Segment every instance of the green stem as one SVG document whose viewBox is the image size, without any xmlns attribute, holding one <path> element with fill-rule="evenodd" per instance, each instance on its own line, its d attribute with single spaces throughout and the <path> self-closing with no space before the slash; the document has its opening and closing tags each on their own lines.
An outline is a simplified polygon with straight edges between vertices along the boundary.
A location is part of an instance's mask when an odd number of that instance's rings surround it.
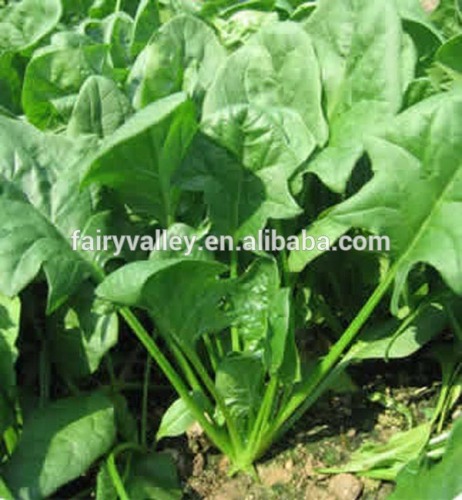
<svg viewBox="0 0 462 500">
<path fill-rule="evenodd" d="M 212 425 L 207 417 L 190 394 L 188 389 L 181 378 L 159 348 L 155 342 L 136 317 L 130 309 L 126 308 L 121 308 L 120 313 L 130 327 L 141 343 L 147 350 L 179 395 L 183 400 L 195 418 L 202 427 L 215 446 L 225 454 L 232 457 L 233 455 L 228 442 L 227 436 L 222 434 Z"/>
<path fill-rule="evenodd" d="M 242 448 L 242 444 L 233 418 L 229 412 L 226 404 L 221 395 L 217 390 L 213 381 L 210 377 L 198 355 L 193 350 L 189 350 L 185 353 L 190 362 L 194 367 L 208 391 L 215 400 L 225 419 L 229 434 L 235 449 L 238 453 Z"/>
<path fill-rule="evenodd" d="M 309 396 L 315 392 L 318 387 L 331 372 L 340 359 L 345 350 L 351 345 L 368 319 L 383 297 L 394 280 L 398 267 L 396 264 L 390 270 L 363 307 L 340 338 L 334 345 L 326 356 L 315 368 L 308 379 L 303 383 L 277 418 L 269 433 L 265 437 L 262 441 L 262 445 L 259 451 L 259 455 L 265 451 L 271 443 L 280 433 L 282 426 L 286 428 L 293 424 L 308 408 L 314 402 Z"/>
<path fill-rule="evenodd" d="M 151 370 L 152 359 L 148 354 L 147 358 L 144 376 L 144 380 L 142 398 L 141 426 L 141 442 L 142 446 L 147 446 L 147 431 L 148 409 L 149 386 Z"/>
<path fill-rule="evenodd" d="M 109 455 L 106 461 L 107 469 L 112 482 L 115 489 L 120 500 L 130 500 L 130 499 L 125 489 L 122 478 L 120 476 L 116 463 L 116 459 L 118 455 L 126 451 L 132 450 L 138 452 L 143 453 L 147 450 L 133 443 L 125 443 L 115 448 L 113 452 Z"/>
<path fill-rule="evenodd" d="M 204 334 L 203 337 L 204 344 L 206 348 L 207 352 L 209 356 L 210 362 L 214 371 L 216 371 L 217 370 L 218 362 L 214 346 L 212 342 L 212 340 L 209 334 Z"/>
<path fill-rule="evenodd" d="M 252 456 L 258 448 L 258 444 L 265 432 L 271 416 L 271 410 L 273 409 L 274 401 L 278 385 L 278 380 L 277 376 L 273 376 L 270 380 L 266 388 L 262 403 L 250 436 L 247 447 L 248 456 L 251 463 L 254 461 Z"/>
<path fill-rule="evenodd" d="M 176 361 L 180 367 L 188 383 L 193 391 L 203 392 L 201 384 L 196 376 L 196 375 L 183 354 L 176 344 L 172 341 L 169 346 L 170 349 L 175 357 Z"/>
<path fill-rule="evenodd" d="M 108 458 L 106 463 L 107 465 L 107 469 L 113 485 L 117 493 L 117 497 L 121 500 L 130 500 L 130 499 L 126 491 L 122 480 L 118 471 L 117 466 L 115 460 L 114 454 L 111 453 Z"/>
</svg>

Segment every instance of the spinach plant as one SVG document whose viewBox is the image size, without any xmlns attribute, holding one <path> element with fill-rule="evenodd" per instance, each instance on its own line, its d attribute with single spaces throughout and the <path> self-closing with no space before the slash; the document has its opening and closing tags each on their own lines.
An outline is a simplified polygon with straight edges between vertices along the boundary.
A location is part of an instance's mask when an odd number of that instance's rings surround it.
<svg viewBox="0 0 462 500">
<path fill-rule="evenodd" d="M 3 487 L 26 499 L 48 496 L 107 454 L 98 479 L 98 499 L 176 491 L 173 480 L 165 486 L 140 481 L 143 459 L 171 470 L 160 455 L 149 456 L 147 438 L 150 361 L 143 381 L 142 437 L 120 427 L 121 396 L 111 348 L 120 343 L 119 318 L 123 320 L 180 397 L 164 414 L 156 440 L 181 434 L 197 421 L 213 444 L 230 459 L 231 472 L 253 472 L 253 464 L 299 419 L 353 362 L 411 356 L 448 326 L 453 328 L 462 282 L 462 234 L 457 223 L 461 208 L 462 99 L 458 58 L 460 21 L 451 9 L 453 38 L 449 39 L 441 11 L 426 14 L 417 0 L 320 0 L 316 2 L 167 2 L 23 0 L 0 9 L 0 292 L 0 372 L 5 383 L 0 390 L 0 433 L 4 442 Z M 22 425 L 15 374 L 21 305 L 31 300 L 35 305 L 29 317 L 46 312 L 46 322 L 38 327 L 45 353 L 39 364 L 42 388 L 40 410 Z M 333 242 L 344 235 L 386 235 L 391 241 L 391 252 L 263 251 L 239 249 L 245 238 L 266 230 L 283 237 L 305 238 L 304 228 L 312 235 L 327 235 Z M 135 251 L 84 247 L 85 237 L 159 234 L 165 230 L 168 238 L 196 236 L 196 246 L 187 256 L 184 249 L 164 252 L 143 247 Z M 97 381 L 91 394 L 80 394 L 81 380 L 96 379 L 105 359 L 112 379 L 109 396 Z M 50 366 L 58 374 L 73 397 L 49 403 Z M 230 237 L 232 250 L 204 251 L 203 240 L 210 235 Z M 128 451 L 138 458 L 125 475 L 116 469 Z M 61 470 L 62 457 L 77 452 L 73 467 Z M 26 457 L 32 443 L 43 442 L 36 457 Z M 33 295 L 47 283 L 46 305 Z M 73 236 L 78 230 L 81 243 L 73 249 Z M 65 449 L 70 441 L 78 442 L 76 450 Z M 88 428 L 99 429 L 88 442 Z"/>
</svg>

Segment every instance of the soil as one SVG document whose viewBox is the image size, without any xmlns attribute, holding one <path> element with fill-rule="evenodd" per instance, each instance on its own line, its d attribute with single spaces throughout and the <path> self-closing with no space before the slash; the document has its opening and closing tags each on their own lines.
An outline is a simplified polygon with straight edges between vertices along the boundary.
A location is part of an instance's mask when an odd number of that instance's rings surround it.
<svg viewBox="0 0 462 500">
<path fill-rule="evenodd" d="M 435 403 L 439 388 L 439 374 L 435 366 L 428 366 L 428 360 L 420 363 L 373 363 L 370 370 L 364 365 L 354 378 L 358 386 L 356 391 L 343 394 L 328 394 L 320 400 L 282 441 L 274 445 L 271 453 L 256 465 L 258 480 L 242 473 L 232 478 L 227 475 L 228 466 L 227 459 L 210 448 L 203 434 L 196 428 L 192 429 L 188 439 L 172 440 L 168 446 L 177 461 L 184 485 L 185 499 L 190 500 L 204 499 L 211 500 L 268 500 L 272 499 L 305 500 L 385 500 L 393 490 L 393 484 L 347 474 L 330 475 L 321 473 L 319 469 L 329 467 L 340 467 L 347 463 L 352 453 L 365 443 L 376 442 L 385 442 L 398 431 L 407 429 L 410 423 L 414 425 L 427 420 Z"/>
</svg>

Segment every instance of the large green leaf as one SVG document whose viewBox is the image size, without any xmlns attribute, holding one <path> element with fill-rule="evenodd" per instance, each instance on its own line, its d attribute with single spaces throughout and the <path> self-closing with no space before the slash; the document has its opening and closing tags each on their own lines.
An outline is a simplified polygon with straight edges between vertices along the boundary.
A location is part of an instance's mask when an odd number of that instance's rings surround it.
<svg viewBox="0 0 462 500">
<path fill-rule="evenodd" d="M 425 447 L 430 436 L 431 430 L 430 424 L 421 424 L 419 426 L 406 431 L 399 432 L 392 436 L 387 443 L 366 443 L 359 449 L 353 453 L 349 462 L 343 467 L 327 469 L 328 473 L 342 473 L 346 472 L 359 474 L 364 476 L 382 480 L 395 481 L 398 474 L 409 462 L 416 459 Z M 411 498 L 422 498 L 419 496 L 411 496 Z"/>
<path fill-rule="evenodd" d="M 314 141 L 298 114 L 286 108 L 266 110 L 260 107 L 251 105 L 240 105 L 225 108 L 209 116 L 203 123 L 202 128 L 205 133 L 221 144 L 223 149 L 199 136 L 185 164 L 178 181 L 186 188 L 204 191 L 214 229 L 222 234 L 233 236 L 237 240 L 250 235 L 256 236 L 259 230 L 263 229 L 269 219 L 279 219 L 290 218 L 301 213 L 290 192 L 288 182 L 298 167 L 309 155 L 314 148 Z"/>
<path fill-rule="evenodd" d="M 81 378 L 93 374 L 98 368 L 105 354 L 117 343 L 118 335 L 118 318 L 114 312 L 110 311 L 93 296 L 93 289 L 89 284 L 80 288 L 78 292 L 62 309 L 58 311 L 52 319 L 52 327 L 49 331 L 50 337 L 48 341 L 53 356 L 53 360 L 62 375 L 69 379 Z"/>
<path fill-rule="evenodd" d="M 257 116 L 274 115 L 276 110 L 283 109 L 298 114 L 301 128 L 305 125 L 307 134 L 311 133 L 317 143 L 322 144 L 327 138 L 327 129 L 321 106 L 321 88 L 319 67 L 310 38 L 306 34 L 297 24 L 289 22 L 268 24 L 241 48 L 228 57 L 226 63 L 219 72 L 214 83 L 207 93 L 204 105 L 204 114 L 206 118 L 231 106 L 246 105 L 254 109 Z M 287 124 L 286 133 L 289 138 L 294 134 L 291 124 Z M 284 120 L 279 121 L 284 125 Z"/>
<path fill-rule="evenodd" d="M 448 285 L 458 294 L 462 294 L 462 273 L 459 256 L 462 249 L 462 232 L 457 221 L 462 212 L 460 193 L 462 182 L 462 164 L 460 160 L 462 149 L 462 93 L 449 93 L 424 101 L 400 115 L 383 138 L 371 140 L 367 148 L 372 162 L 374 177 L 355 195 L 331 210 L 318 224 L 318 231 L 322 230 L 323 222 L 344 227 L 344 233 L 351 227 L 358 227 L 390 238 L 391 254 L 395 261 L 396 280 L 394 306 L 410 271 L 416 263 L 423 262 L 434 266 Z M 299 269 L 312 258 L 309 252 L 294 252 L 291 256 L 291 267 Z"/>
<path fill-rule="evenodd" d="M 138 5 L 135 19 L 135 23 L 131 49 L 132 55 L 137 56 L 149 41 L 154 32 L 160 26 L 160 19 L 159 6 L 157 0 L 141 0 Z"/>
<path fill-rule="evenodd" d="M 331 135 L 328 147 L 315 161 L 308 165 L 308 171 L 316 173 L 332 190 L 343 192 L 356 162 L 364 151 L 364 138 L 388 121 L 389 115 L 397 112 L 400 108 L 404 91 L 413 76 L 414 57 L 408 39 L 404 38 L 399 15 L 394 3 L 387 0 L 370 1 L 366 0 L 320 0 L 317 8 L 304 24 L 306 30 L 311 35 L 320 62 L 324 87 L 326 93 L 328 114 L 331 130 Z"/>
<path fill-rule="evenodd" d="M 447 313 L 444 306 L 444 302 L 437 300 L 427 300 L 420 305 L 405 318 L 401 321 L 396 318 L 375 325 L 365 329 L 361 337 L 347 353 L 340 364 L 342 369 L 350 363 L 374 359 L 398 359 L 410 356 L 420 349 L 442 331 L 448 324 Z"/>
<path fill-rule="evenodd" d="M 16 383 L 15 364 L 18 355 L 18 351 L 16 345 L 19 333 L 20 310 L 21 306 L 20 302 L 18 298 L 10 299 L 0 294 L 0 379 L 2 382 L 0 389 L 0 436 L 2 436 L 5 430 L 14 423 L 14 399 Z"/>
<path fill-rule="evenodd" d="M 81 89 L 71 116 L 68 126 L 68 134 L 75 136 L 86 134 L 95 135 L 101 138 L 109 136 L 126 121 L 130 113 L 130 105 L 128 99 L 118 88 L 116 82 L 101 76 L 91 76 L 86 81 Z"/>
<path fill-rule="evenodd" d="M 175 18 L 164 25 L 152 38 L 140 56 L 140 61 L 135 64 L 128 84 L 133 87 L 135 107 L 143 107 L 156 100 L 179 91 L 184 91 L 196 100 L 202 100 L 204 93 L 211 85 L 221 64 L 225 57 L 225 52 L 211 28 L 197 18 L 182 15 Z"/>
<path fill-rule="evenodd" d="M 67 122 L 71 113 L 81 87 L 87 78 L 92 75 L 111 75 L 112 70 L 109 64 L 108 55 L 108 47 L 104 45 L 87 45 L 72 47 L 59 47 L 51 46 L 35 52 L 27 67 L 24 79 L 22 98 L 22 103 L 26 116 L 31 123 L 42 129 L 56 127 Z"/>
<path fill-rule="evenodd" d="M 263 349 L 268 333 L 270 309 L 272 300 L 279 286 L 279 276 L 276 262 L 271 259 L 263 258 L 255 261 L 249 269 L 242 276 L 236 284 L 236 287 L 229 299 L 232 307 L 236 314 L 236 319 L 234 324 L 238 332 L 246 352 L 250 352 Z"/>
<path fill-rule="evenodd" d="M 230 324 L 230 318 L 222 309 L 222 300 L 229 287 L 226 282 L 219 282 L 216 277 L 227 268 L 220 263 L 176 258 L 178 259 L 142 261 L 127 265 L 108 276 L 98 288 L 96 293 L 101 297 L 118 304 L 143 307 L 151 313 L 161 333 L 168 337 L 173 337 L 181 344 L 190 345 L 207 332 L 219 331 Z"/>
<path fill-rule="evenodd" d="M 423 461 L 417 460 L 408 464 L 402 472 L 398 475 L 396 488 L 390 497 L 390 500 L 406 500 L 410 498 L 419 498 L 419 500 L 432 500 L 436 498 L 440 500 L 455 500 L 459 498 L 462 493 L 462 476 L 460 473 L 460 465 L 462 461 L 462 420 L 459 419 L 454 426 L 449 439 L 443 458 L 438 464 L 432 465 L 430 461 L 425 460 Z"/>
<path fill-rule="evenodd" d="M 248 353 L 237 353 L 229 356 L 223 360 L 217 368 L 216 377 L 216 387 L 223 399 L 231 416 L 237 421 L 239 430 L 244 437 L 248 437 L 248 433 L 260 407 L 264 389 L 264 366 L 260 355 Z"/>
<path fill-rule="evenodd" d="M 183 93 L 178 93 L 155 102 L 137 113 L 105 141 L 90 162 L 84 181 L 85 185 L 96 182 L 115 189 L 126 203 L 137 211 L 159 219 L 167 227 L 175 214 L 179 198 L 179 190 L 172 185 L 172 177 L 182 160 L 196 131 L 195 113 L 194 106 Z"/>
<path fill-rule="evenodd" d="M 90 144 L 70 141 L 63 137 L 45 134 L 22 122 L 0 117 L 0 291 L 9 296 L 15 296 L 33 280 L 43 268 L 49 284 L 48 310 L 53 311 L 72 293 L 85 278 L 94 273 L 97 266 L 105 261 L 104 253 L 73 251 L 70 237 L 75 230 L 81 230 L 82 234 L 94 234 L 96 224 L 104 231 L 104 220 L 98 212 L 97 200 L 89 190 L 82 191 L 79 187 L 81 172 L 79 164 Z"/>
<path fill-rule="evenodd" d="M 58 401 L 41 410 L 36 411 L 25 423 L 20 442 L 11 459 L 2 470 L 7 483 L 15 497 L 22 500 L 33 500 L 50 496 L 63 485 L 83 474 L 95 461 L 109 450 L 115 440 L 116 432 L 112 403 L 103 395 L 93 394 Z"/>
<path fill-rule="evenodd" d="M 4 52 L 11 52 L 20 51 L 28 48 L 36 43 L 53 29 L 57 25 L 62 13 L 62 9 L 60 0 L 23 0 L 19 2 L 12 2 L 4 8 L 0 8 L 0 55 Z"/>
</svg>

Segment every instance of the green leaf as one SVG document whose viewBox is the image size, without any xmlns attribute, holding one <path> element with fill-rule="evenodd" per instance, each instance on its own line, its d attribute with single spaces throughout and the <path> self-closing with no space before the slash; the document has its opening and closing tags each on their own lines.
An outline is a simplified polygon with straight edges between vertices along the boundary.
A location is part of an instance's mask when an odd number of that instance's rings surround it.
<svg viewBox="0 0 462 500">
<path fill-rule="evenodd" d="M 302 172 L 310 172 L 316 174 L 332 191 L 340 193 L 344 191 L 353 169 L 358 160 L 363 156 L 367 139 L 372 135 L 382 132 L 388 125 L 393 116 L 387 103 L 376 101 L 364 101 L 353 105 L 348 111 L 334 116 L 331 121 L 331 132 L 328 147 L 321 152 L 313 161 L 308 163 Z"/>
<path fill-rule="evenodd" d="M 186 258 L 178 259 L 141 261 L 126 265 L 106 278 L 97 290 L 97 294 L 104 299 L 123 305 L 143 307 L 151 313 L 161 333 L 167 337 L 174 337 L 176 341 L 189 347 L 205 333 L 219 331 L 230 324 L 230 318 L 222 309 L 222 300 L 230 286 L 226 283 L 218 281 L 216 277 L 227 268 L 216 262 L 198 261 Z"/>
<path fill-rule="evenodd" d="M 460 4 L 459 0 L 440 0 L 431 13 L 431 20 L 443 33 L 448 39 L 459 34 L 462 27 L 462 7 Z"/>
<path fill-rule="evenodd" d="M 129 86 L 134 94 L 134 106 L 138 108 L 146 106 L 152 102 L 179 91 L 184 91 L 197 102 L 201 101 L 206 90 L 210 87 L 225 56 L 224 48 L 220 44 L 212 29 L 199 19 L 189 16 L 182 15 L 174 18 L 163 26 L 155 33 L 135 64 L 128 81 Z"/>
<path fill-rule="evenodd" d="M 22 78 L 21 69 L 18 57 L 13 53 L 0 54 L 0 106 L 3 106 L 13 113 L 20 113 L 21 109 L 21 96 Z"/>
<path fill-rule="evenodd" d="M 0 219 L 1 223 L 0 242 L 0 291 L 9 296 L 15 296 L 44 270 L 49 284 L 48 312 L 52 312 L 70 296 L 85 278 L 97 272 L 97 267 L 107 259 L 99 252 L 72 251 L 71 235 L 78 228 L 83 236 L 94 228 L 95 222 L 104 222 L 98 213 L 97 201 L 89 190 L 82 191 L 79 187 L 81 172 L 79 165 L 89 147 L 88 143 L 72 142 L 61 136 L 45 134 L 22 122 L 0 117 Z"/>
<path fill-rule="evenodd" d="M 334 191 L 343 192 L 355 164 L 364 152 L 364 139 L 371 133 L 380 129 L 401 106 L 403 93 L 413 75 L 414 58 L 402 31 L 400 18 L 393 1 L 383 0 L 372 2 L 366 0 L 320 0 L 315 11 L 303 25 L 311 36 L 320 62 L 327 103 L 331 134 L 328 146 L 313 163 L 308 165 L 307 171 L 316 173 L 327 186 Z"/>
<path fill-rule="evenodd" d="M 115 82 L 102 76 L 91 76 L 86 80 L 81 89 L 71 116 L 68 126 L 68 134 L 72 136 L 76 136 L 88 134 L 97 136 L 101 138 L 107 137 L 113 133 L 126 121 L 130 114 L 130 105 L 128 100 L 124 94 L 119 90 Z"/>
<path fill-rule="evenodd" d="M 459 157 L 462 141 L 462 93 L 448 93 L 423 101 L 399 116 L 390 126 L 390 130 L 383 138 L 371 140 L 367 149 L 372 162 L 374 177 L 357 194 L 335 207 L 317 224 L 320 232 L 324 221 L 329 225 L 344 226 L 344 233 L 351 227 L 358 227 L 379 235 L 387 235 L 390 239 L 391 254 L 395 262 L 396 280 L 393 307 L 396 311 L 398 298 L 409 273 L 416 263 L 423 262 L 431 265 L 439 271 L 444 281 L 458 294 L 462 293 L 462 276 L 458 258 L 462 237 L 456 218 L 462 214 L 458 196 L 462 179 L 462 171 Z M 302 259 L 311 260 L 308 251 L 291 254 L 292 264 L 297 263 L 297 269 Z"/>
<path fill-rule="evenodd" d="M 134 21 L 129 15 L 124 12 L 118 12 L 111 15 L 104 20 L 104 42 L 110 46 L 111 59 L 114 66 L 128 72 L 126 68 L 131 62 L 131 48 L 134 30 Z"/>
<path fill-rule="evenodd" d="M 0 9 L 0 57 L 3 52 L 16 52 L 24 50 L 34 45 L 52 30 L 58 23 L 62 13 L 62 9 L 60 0 L 23 0 L 19 2 L 12 2 L 8 5 Z"/>
<path fill-rule="evenodd" d="M 301 213 L 290 192 L 288 182 L 300 164 L 307 158 L 314 148 L 314 141 L 297 113 L 285 108 L 265 110 L 259 107 L 240 105 L 225 108 L 208 117 L 202 124 L 203 131 L 230 152 L 228 152 L 199 137 L 184 165 L 179 178 L 180 184 L 187 188 L 204 191 L 214 229 L 222 234 L 232 236 L 237 241 L 246 236 L 256 236 L 259 230 L 263 229 L 269 219 L 279 219 L 290 218 Z"/>
<path fill-rule="evenodd" d="M 48 47 L 35 52 L 26 69 L 22 97 L 22 103 L 26 116 L 31 123 L 42 129 L 56 127 L 68 122 L 79 92 L 86 79 L 93 75 L 111 75 L 112 71 L 108 59 L 108 47 L 104 45 L 81 45 L 75 48 L 65 47 Z"/>
<path fill-rule="evenodd" d="M 156 440 L 159 441 L 166 437 L 176 437 L 184 434 L 196 421 L 185 402 L 180 398 L 175 401 L 164 413 L 158 430 L 156 436 Z M 192 395 L 195 401 L 200 405 L 204 406 L 204 395 L 200 393 L 193 393 Z"/>
<path fill-rule="evenodd" d="M 112 403 L 104 396 L 96 393 L 88 396 L 82 396 L 58 401 L 41 410 L 36 411 L 25 423 L 20 442 L 11 459 L 3 469 L 4 476 L 15 498 L 31 500 L 50 496 L 62 486 L 83 474 L 95 461 L 109 450 L 115 440 L 116 432 Z"/>
<path fill-rule="evenodd" d="M 165 237 L 159 236 L 167 248 L 155 249 L 150 253 L 150 260 L 165 260 L 188 257 L 194 260 L 200 260 L 209 261 L 214 260 L 213 253 L 205 249 L 201 244 L 201 239 L 208 235 L 208 228 L 206 227 L 197 229 L 181 223 L 171 225 L 165 233 Z M 181 248 L 178 250 L 171 248 L 174 238 L 176 239 L 181 238 L 181 242 L 177 248 Z M 189 248 L 186 241 L 189 241 Z"/>
<path fill-rule="evenodd" d="M 269 327 L 267 345 L 265 355 L 266 359 L 265 362 L 271 375 L 278 375 L 281 381 L 291 384 L 299 380 L 301 375 L 300 366 L 300 361 L 295 340 L 294 329 L 291 323 L 291 290 L 287 288 L 279 290 L 275 293 L 269 306 Z"/>
<path fill-rule="evenodd" d="M 158 453 L 134 458 L 131 467 L 131 473 L 125 485 L 127 493 L 132 499 L 150 498 L 158 500 L 180 500 L 183 496 L 179 481 L 177 472 L 171 456 L 165 453 Z"/>
<path fill-rule="evenodd" d="M 398 359 L 410 356 L 420 349 L 442 331 L 447 325 L 448 321 L 447 314 L 443 305 L 439 300 L 425 302 L 401 321 L 397 319 L 392 319 L 384 323 L 380 323 L 365 330 L 360 339 L 348 352 L 341 362 L 342 365 L 364 360 L 375 359 Z"/>
<path fill-rule="evenodd" d="M 120 194 L 124 202 L 140 213 L 155 217 L 167 227 L 174 216 L 179 199 L 179 190 L 172 185 L 172 177 L 182 160 L 196 131 L 195 114 L 194 106 L 182 92 L 160 100 L 138 112 L 104 142 L 89 164 L 88 171 L 83 182 L 84 186 L 96 182 L 114 189 Z M 127 168 L 132 173 L 127 177 Z"/>
<path fill-rule="evenodd" d="M 136 13 L 134 31 L 131 49 L 132 56 L 137 56 L 147 44 L 155 31 L 160 25 L 160 17 L 159 8 L 157 0 L 141 0 L 138 5 Z"/>
<path fill-rule="evenodd" d="M 304 24 L 305 29 L 311 35 L 321 65 L 322 77 L 327 96 L 329 117 L 347 111 L 352 105 L 361 101 L 376 101 L 388 104 L 391 111 L 397 111 L 400 107 L 403 88 L 401 73 L 402 30 L 400 18 L 393 1 L 379 0 L 372 2 L 365 0 L 319 0 L 317 9 Z"/>
<path fill-rule="evenodd" d="M 66 306 L 59 310 L 52 319 L 51 337 L 49 339 L 49 344 L 53 354 L 53 360 L 62 375 L 69 379 L 77 379 L 91 375 L 97 370 L 105 354 L 117 343 L 118 335 L 118 319 L 115 313 L 107 310 L 104 305 L 93 296 L 93 289 L 89 284 L 80 288 L 77 295 L 73 296 Z"/>
<path fill-rule="evenodd" d="M 2 500 L 14 500 L 14 498 L 10 491 L 5 484 L 2 478 L 0 476 L 0 498 L 2 498 Z"/>
<path fill-rule="evenodd" d="M 264 369 L 262 360 L 259 354 L 243 353 L 234 353 L 223 360 L 217 368 L 216 377 L 216 387 L 223 399 L 230 414 L 238 424 L 238 428 L 241 434 L 246 437 L 256 417 L 262 401 L 264 386 Z"/>
<path fill-rule="evenodd" d="M 367 443 L 358 450 L 352 454 L 350 461 L 344 466 L 337 468 L 324 469 L 323 472 L 334 473 L 354 473 L 371 478 L 389 481 L 394 481 L 399 473 L 408 462 L 417 458 L 426 445 L 430 435 L 431 429 L 430 424 L 424 424 L 407 431 L 399 432 L 392 436 L 386 444 Z M 422 498 L 413 495 L 411 498 Z"/>
<path fill-rule="evenodd" d="M 462 420 L 459 419 L 455 424 L 450 436 L 443 458 L 439 463 L 432 465 L 430 461 L 426 460 L 423 461 L 417 460 L 408 464 L 404 470 L 398 475 L 396 488 L 390 497 L 390 500 L 406 500 L 410 498 L 419 498 L 419 500 L 432 500 L 436 498 L 440 500 L 454 500 L 460 497 L 462 490 L 462 477 L 460 473 L 460 464 L 462 460 Z"/>
<path fill-rule="evenodd" d="M 115 488 L 110 474 L 108 470 L 107 463 L 103 462 L 100 467 L 97 477 L 96 482 L 96 500 L 118 500 L 117 490 Z"/>
<path fill-rule="evenodd" d="M 225 19 L 219 18 L 214 19 L 214 24 L 220 34 L 220 38 L 226 47 L 230 49 L 237 48 L 248 41 L 248 39 L 269 23 L 274 23 L 278 21 L 278 15 L 274 12 L 265 12 L 254 10 L 240 10 L 229 17 Z"/>
<path fill-rule="evenodd" d="M 16 344 L 19 333 L 19 328 L 21 304 L 19 298 L 10 299 L 0 294 L 0 379 L 2 382 L 0 389 L 0 436 L 2 436 L 6 429 L 14 423 L 14 401 L 16 385 L 15 363 L 18 356 L 18 351 Z"/>
<path fill-rule="evenodd" d="M 427 59 L 431 57 L 442 43 L 443 37 L 441 33 L 431 21 L 430 16 L 423 8 L 423 2 L 420 0 L 401 0 L 397 3 L 397 7 L 404 22 L 404 28 L 411 36 L 419 52 L 420 59 Z"/>
<path fill-rule="evenodd" d="M 262 258 L 254 261 L 247 271 L 242 275 L 229 299 L 231 307 L 236 317 L 234 324 L 238 332 L 246 352 L 253 352 L 262 349 L 267 338 L 271 302 L 279 286 L 279 275 L 276 262 L 272 259 Z"/>
<path fill-rule="evenodd" d="M 176 469 L 171 456 L 165 453 L 148 454 L 144 455 L 131 453 L 126 460 L 126 472 L 123 477 L 123 486 L 125 491 L 129 498 L 169 500 L 179 500 L 183 497 Z M 100 468 L 97 480 L 97 489 L 96 496 L 97 500 L 116 500 L 119 498 L 106 462 Z M 122 470 L 123 465 L 119 468 Z"/>
<path fill-rule="evenodd" d="M 452 70 L 462 74 L 462 63 L 460 55 L 462 51 L 462 34 L 461 34 L 451 39 L 441 46 L 435 56 L 435 60 Z"/>
<path fill-rule="evenodd" d="M 228 106 L 248 107 L 255 110 L 256 115 L 263 115 L 267 112 L 271 117 L 271 110 L 285 110 L 287 115 L 291 112 L 299 117 L 300 127 L 306 126 L 305 134 L 313 136 L 318 144 L 323 144 L 327 138 L 327 128 L 321 106 L 321 86 L 318 62 L 310 39 L 296 23 L 286 22 L 270 24 L 264 27 L 241 48 L 230 55 L 207 93 L 203 110 L 205 118 L 225 110 Z M 288 127 L 287 134 L 290 138 L 294 131 Z"/>
</svg>

